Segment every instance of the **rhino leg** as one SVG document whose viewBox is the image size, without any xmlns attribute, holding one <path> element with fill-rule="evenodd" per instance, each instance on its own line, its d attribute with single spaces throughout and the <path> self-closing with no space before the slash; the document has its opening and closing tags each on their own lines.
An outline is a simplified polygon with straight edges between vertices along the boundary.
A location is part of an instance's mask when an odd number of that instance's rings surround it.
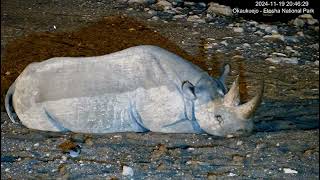
<svg viewBox="0 0 320 180">
<path fill-rule="evenodd" d="M 54 118 L 52 114 L 51 114 L 44 108 L 45 115 L 46 115 L 49 122 L 49 123 L 57 129 L 59 130 L 57 131 L 63 132 L 70 131 L 70 130 L 64 127 L 63 126 L 56 118 Z"/>
</svg>

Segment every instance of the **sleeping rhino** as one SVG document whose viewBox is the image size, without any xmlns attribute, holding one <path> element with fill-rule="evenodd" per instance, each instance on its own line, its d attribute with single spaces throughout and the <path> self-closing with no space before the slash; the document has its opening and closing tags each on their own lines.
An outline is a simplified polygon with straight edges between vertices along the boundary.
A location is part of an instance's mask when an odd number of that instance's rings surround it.
<svg viewBox="0 0 320 180">
<path fill-rule="evenodd" d="M 197 66 L 166 50 L 155 46 L 144 45 L 129 48 L 121 51 L 106 55 L 93 57 L 57 57 L 41 62 L 29 64 L 10 87 L 6 96 L 5 104 L 8 115 L 13 122 L 18 118 L 28 128 L 47 131 L 68 131 L 84 133 L 140 132 L 150 131 L 168 133 L 206 133 L 217 136 L 238 135 L 252 132 L 253 123 L 250 117 L 261 101 L 263 87 L 253 99 L 246 103 L 240 105 L 238 79 L 237 77 L 229 91 L 225 84 L 225 79 L 230 70 L 230 65 L 225 65 L 220 77 L 215 80 Z"/>
</svg>

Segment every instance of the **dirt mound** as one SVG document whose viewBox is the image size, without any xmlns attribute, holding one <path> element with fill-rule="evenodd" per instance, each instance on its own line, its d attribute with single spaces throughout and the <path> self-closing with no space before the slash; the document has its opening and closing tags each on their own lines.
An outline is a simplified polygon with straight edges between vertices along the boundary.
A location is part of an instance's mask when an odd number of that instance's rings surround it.
<svg viewBox="0 0 320 180">
<path fill-rule="evenodd" d="M 98 22 L 74 32 L 62 33 L 53 32 L 37 33 L 28 35 L 9 43 L 4 51 L 4 56 L 1 67 L 1 91 L 2 103 L 6 92 L 9 87 L 28 64 L 45 60 L 53 57 L 72 56 L 93 56 L 102 55 L 118 51 L 130 47 L 138 45 L 155 45 L 169 50 L 189 60 L 203 68 L 205 68 L 205 64 L 201 61 L 191 56 L 157 32 L 146 26 L 142 23 L 134 19 L 122 16 L 114 16 L 110 17 L 107 17 Z"/>
</svg>

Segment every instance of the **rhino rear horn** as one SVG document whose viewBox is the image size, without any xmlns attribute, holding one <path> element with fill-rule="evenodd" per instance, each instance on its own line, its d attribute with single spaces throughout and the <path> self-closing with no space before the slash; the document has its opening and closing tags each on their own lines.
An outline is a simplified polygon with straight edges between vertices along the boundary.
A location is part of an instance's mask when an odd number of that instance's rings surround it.
<svg viewBox="0 0 320 180">
<path fill-rule="evenodd" d="M 237 111 L 239 115 L 246 119 L 248 119 L 253 113 L 256 109 L 259 104 L 261 103 L 264 89 L 264 81 L 262 81 L 260 90 L 256 96 L 254 97 L 249 101 L 248 102 L 237 107 L 236 106 L 236 111 Z"/>
<path fill-rule="evenodd" d="M 225 105 L 230 107 L 239 105 L 240 101 L 239 86 L 239 76 L 237 76 L 235 80 L 232 85 L 232 86 L 228 92 L 224 97 L 223 101 Z"/>
</svg>

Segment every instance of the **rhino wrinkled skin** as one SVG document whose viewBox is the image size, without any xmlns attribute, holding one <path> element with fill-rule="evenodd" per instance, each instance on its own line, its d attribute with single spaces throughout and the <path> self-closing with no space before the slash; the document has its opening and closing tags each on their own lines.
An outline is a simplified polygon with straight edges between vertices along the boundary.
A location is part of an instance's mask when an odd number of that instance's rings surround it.
<svg viewBox="0 0 320 180">
<path fill-rule="evenodd" d="M 229 65 L 226 65 L 220 79 L 214 79 L 198 67 L 176 55 L 164 49 L 154 46 L 145 45 L 133 47 L 107 55 L 92 57 L 58 57 L 28 65 L 10 88 L 6 97 L 6 109 L 11 120 L 15 123 L 16 115 L 27 128 L 48 131 L 67 131 L 87 133 L 138 132 L 144 132 L 148 131 L 168 133 L 206 133 L 219 136 L 225 136 L 229 134 L 241 134 L 251 132 L 253 125 L 250 116 L 259 104 L 262 96 L 262 91 L 247 103 L 240 105 L 237 77 L 228 93 L 224 80 L 230 69 Z"/>
</svg>

